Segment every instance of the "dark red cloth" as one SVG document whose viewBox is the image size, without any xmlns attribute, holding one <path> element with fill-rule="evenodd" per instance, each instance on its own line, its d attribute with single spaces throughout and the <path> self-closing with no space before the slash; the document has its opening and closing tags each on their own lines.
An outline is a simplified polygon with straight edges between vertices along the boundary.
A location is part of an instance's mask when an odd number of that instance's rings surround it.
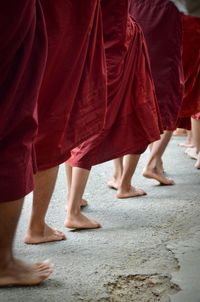
<svg viewBox="0 0 200 302">
<path fill-rule="evenodd" d="M 185 79 L 185 89 L 183 103 L 181 107 L 180 117 L 190 117 L 194 114 L 200 112 L 200 18 L 196 17 L 189 16 L 183 15 L 183 64 Z"/>
<path fill-rule="evenodd" d="M 128 16 L 128 1 L 122 0 L 101 0 L 102 9 L 105 47 L 107 64 L 108 82 L 108 90 L 107 113 L 103 130 L 101 134 L 93 137 L 74 150 L 70 159 L 67 164 L 81 167 L 86 169 L 90 169 L 92 165 L 98 164 L 127 154 L 141 154 L 147 148 L 148 144 L 160 138 L 159 118 L 155 96 L 154 85 L 152 81 L 147 50 L 142 31 L 133 19 Z"/>
<path fill-rule="evenodd" d="M 130 14 L 134 17 L 141 27 L 144 33 L 149 51 L 153 77 L 163 126 L 165 130 L 173 130 L 176 128 L 176 124 L 182 101 L 183 87 L 183 76 L 181 59 L 182 29 L 181 15 L 173 3 L 168 0 L 130 0 Z"/>
<path fill-rule="evenodd" d="M 33 189 L 33 160 L 32 156 L 33 150 L 33 141 L 37 128 L 36 102 L 38 95 L 46 60 L 46 34 L 42 12 L 39 1 L 31 0 L 22 0 L 12 1 L 9 0 L 5 1 L 0 1 L 0 112 L 1 116 L 0 121 L 0 202 L 4 202 L 16 200 L 23 197 Z"/>
<path fill-rule="evenodd" d="M 187 130 L 191 130 L 191 117 L 182 117 L 184 118 L 179 118 L 177 124 L 177 128 L 185 129 Z"/>
<path fill-rule="evenodd" d="M 69 151 L 91 136 L 99 132 L 102 128 L 104 120 L 106 100 L 106 86 L 105 55 L 103 46 L 102 25 L 100 6 L 100 0 L 41 0 L 46 22 L 49 44 L 47 65 L 43 82 L 38 103 L 39 121 L 39 129 L 36 144 L 36 151 L 38 170 L 44 170 L 58 165 L 66 160 L 69 156 Z"/>
</svg>

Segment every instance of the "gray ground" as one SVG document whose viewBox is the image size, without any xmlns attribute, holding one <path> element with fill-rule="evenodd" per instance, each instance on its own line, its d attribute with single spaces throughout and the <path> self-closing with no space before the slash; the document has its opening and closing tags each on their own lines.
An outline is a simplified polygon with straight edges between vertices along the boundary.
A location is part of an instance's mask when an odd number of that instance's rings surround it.
<svg viewBox="0 0 200 302">
<path fill-rule="evenodd" d="M 64 231 L 68 237 L 67 241 L 36 246 L 27 246 L 22 243 L 30 212 L 31 196 L 26 201 L 16 240 L 16 254 L 22 258 L 33 261 L 44 259 L 52 259 L 55 264 L 55 272 L 49 280 L 39 287 L 0 289 L 0 302 L 9 301 L 31 302 L 36 301 L 60 302 L 97 301 L 102 302 L 106 301 L 149 302 L 159 301 L 164 302 L 200 302 L 200 171 L 193 169 L 194 161 L 187 158 L 177 143 L 184 138 L 173 138 L 165 157 L 165 168 L 168 174 L 176 180 L 176 185 L 171 187 L 158 186 L 155 182 L 142 178 L 141 172 L 148 155 L 148 151 L 142 156 L 134 181 L 136 186 L 140 186 L 148 192 L 147 196 L 133 199 L 119 200 L 115 199 L 115 192 L 106 188 L 106 182 L 112 174 L 112 162 L 106 163 L 94 168 L 87 188 L 85 197 L 89 200 L 90 206 L 83 211 L 103 224 L 103 228 L 98 230 L 75 232 Z M 50 224 L 62 230 L 65 213 L 66 190 L 64 168 L 61 167 L 58 181 L 47 219 Z"/>
</svg>

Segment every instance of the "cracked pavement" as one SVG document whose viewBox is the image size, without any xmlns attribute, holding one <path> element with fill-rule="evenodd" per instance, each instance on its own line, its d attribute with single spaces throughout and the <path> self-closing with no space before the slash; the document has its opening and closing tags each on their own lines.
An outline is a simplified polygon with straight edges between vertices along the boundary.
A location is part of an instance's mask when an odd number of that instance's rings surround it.
<svg viewBox="0 0 200 302">
<path fill-rule="evenodd" d="M 8 288 L 0 290 L 0 302 L 13 301 L 27 302 L 41 301 L 56 302 L 60 301 L 71 302 L 81 301 L 140 302 L 200 302 L 200 172 L 193 167 L 195 162 L 187 157 L 178 143 L 185 139 L 181 137 L 174 137 L 167 150 L 164 159 L 164 166 L 168 176 L 176 181 L 176 186 L 158 186 L 156 182 L 142 178 L 141 173 L 148 155 L 148 149 L 142 157 L 133 180 L 133 184 L 146 190 L 149 195 L 137 198 L 119 200 L 115 199 L 115 191 L 106 188 L 106 182 L 112 174 L 112 161 L 93 168 L 86 191 L 85 197 L 89 202 L 88 208 L 83 210 L 87 215 L 99 221 L 102 225 L 103 229 L 75 232 L 71 232 L 63 227 L 67 191 L 64 167 L 61 167 L 55 192 L 48 212 L 47 221 L 50 225 L 62 230 L 66 233 L 68 240 L 60 242 L 40 245 L 24 245 L 22 240 L 27 226 L 31 208 L 31 194 L 27 198 L 17 234 L 15 249 L 16 255 L 28 261 L 36 261 L 50 258 L 55 264 L 55 271 L 49 280 L 37 287 L 21 288 Z"/>
</svg>

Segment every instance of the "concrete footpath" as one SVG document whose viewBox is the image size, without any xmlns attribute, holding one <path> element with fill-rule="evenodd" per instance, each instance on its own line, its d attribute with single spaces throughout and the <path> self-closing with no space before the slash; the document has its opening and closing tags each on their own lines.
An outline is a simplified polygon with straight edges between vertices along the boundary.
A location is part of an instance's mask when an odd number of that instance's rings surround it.
<svg viewBox="0 0 200 302">
<path fill-rule="evenodd" d="M 35 246 L 23 244 L 23 237 L 26 229 L 31 208 L 31 194 L 25 203 L 16 239 L 15 254 L 28 261 L 36 261 L 50 258 L 55 264 L 55 271 L 49 280 L 37 287 L 0 289 L 0 302 L 37 302 L 77 302 L 81 301 L 96 302 L 132 302 L 200 302 L 200 171 L 194 168 L 195 161 L 188 158 L 177 144 L 185 138 L 176 137 L 171 141 L 164 158 L 165 168 L 167 175 L 176 181 L 176 185 L 169 187 L 159 186 L 156 182 L 142 178 L 141 173 L 149 153 L 147 151 L 142 157 L 133 180 L 133 184 L 146 190 L 148 195 L 144 197 L 121 200 L 115 199 L 115 191 L 106 188 L 106 182 L 112 174 L 112 162 L 97 166 L 92 171 L 86 191 L 85 197 L 89 202 L 89 206 L 84 211 L 87 215 L 101 222 L 103 228 L 98 230 L 71 232 L 63 227 L 67 191 L 64 167 L 61 167 L 55 192 L 49 210 L 47 220 L 49 224 L 65 232 L 68 238 L 66 241 Z"/>
</svg>

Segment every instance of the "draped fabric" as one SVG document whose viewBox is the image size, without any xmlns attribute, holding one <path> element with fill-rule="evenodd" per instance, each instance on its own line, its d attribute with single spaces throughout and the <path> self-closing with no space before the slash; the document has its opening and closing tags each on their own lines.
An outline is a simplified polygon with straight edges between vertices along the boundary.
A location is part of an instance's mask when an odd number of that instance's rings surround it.
<svg viewBox="0 0 200 302">
<path fill-rule="evenodd" d="M 182 34 L 182 17 L 178 10 L 172 2 L 167 0 L 130 0 L 130 14 L 134 17 L 141 27 L 144 33 L 149 51 L 153 77 L 163 126 L 165 130 L 173 130 L 176 128 L 176 124 L 182 100 L 183 90 L 183 74 L 181 56 Z"/>
<path fill-rule="evenodd" d="M 191 117 L 181 117 L 183 118 L 179 118 L 177 124 L 177 128 L 185 129 L 187 130 L 191 130 Z"/>
<path fill-rule="evenodd" d="M 100 0 L 42 0 L 41 2 L 45 17 L 48 37 L 48 55 L 47 64 L 38 103 L 39 125 L 38 133 L 36 141 L 36 149 L 37 165 L 39 171 L 51 168 L 65 161 L 69 156 L 70 150 L 102 129 L 104 120 L 106 100 L 106 86 L 105 55 L 103 46 L 102 23 L 100 7 Z"/>
<path fill-rule="evenodd" d="M 33 189 L 33 172 L 34 168 L 33 153 L 33 140 L 36 134 L 37 128 L 37 116 L 36 103 L 38 95 L 46 60 L 46 34 L 43 16 L 39 1 L 31 0 L 24 0 L 12 1 L 9 0 L 0 2 L 0 98 L 0 112 L 1 116 L 0 121 L 0 202 L 4 202 L 16 200 L 23 197 Z"/>
<path fill-rule="evenodd" d="M 146 45 L 143 34 L 139 26 L 128 14 L 128 1 L 122 0 L 101 0 L 103 20 L 104 37 L 106 57 L 108 81 L 107 87 L 108 91 L 107 106 L 104 128 L 101 133 L 86 141 L 77 148 L 72 151 L 72 155 L 68 162 L 69 165 L 90 169 L 92 165 L 98 164 L 127 154 L 140 154 L 144 152 L 149 143 L 159 139 L 161 130 L 159 116 L 153 83 L 151 73 Z"/>
<path fill-rule="evenodd" d="M 180 117 L 190 117 L 194 114 L 200 112 L 200 18 L 196 17 L 189 16 L 183 15 L 183 64 L 185 80 L 185 89 L 183 101 L 180 113 Z"/>
</svg>

